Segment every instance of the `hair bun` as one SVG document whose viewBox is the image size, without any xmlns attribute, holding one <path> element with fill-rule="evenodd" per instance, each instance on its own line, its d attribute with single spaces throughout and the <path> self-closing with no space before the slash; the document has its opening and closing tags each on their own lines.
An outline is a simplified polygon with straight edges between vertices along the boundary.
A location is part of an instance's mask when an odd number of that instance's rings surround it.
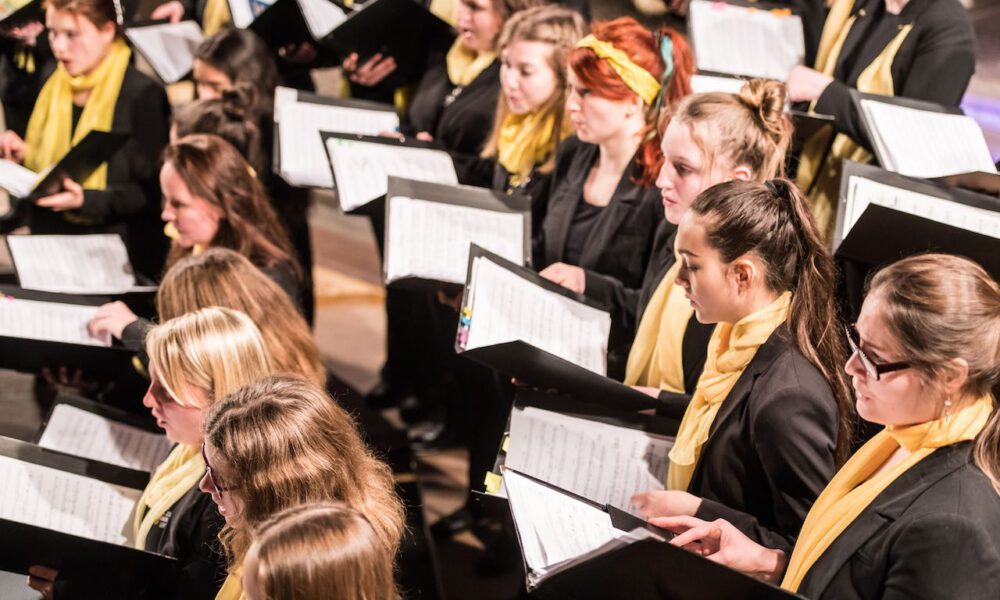
<svg viewBox="0 0 1000 600">
<path fill-rule="evenodd" d="M 769 79 L 751 79 L 742 86 L 739 95 L 740 99 L 752 109 L 759 118 L 766 130 L 773 134 L 781 134 L 787 126 L 788 119 L 785 113 L 785 108 L 787 97 L 787 91 L 784 83 Z"/>
<path fill-rule="evenodd" d="M 222 92 L 221 99 L 221 103 L 224 114 L 228 117 L 237 120 L 245 120 L 251 112 L 255 102 L 255 92 L 249 85 L 240 83 L 233 87 Z"/>
</svg>

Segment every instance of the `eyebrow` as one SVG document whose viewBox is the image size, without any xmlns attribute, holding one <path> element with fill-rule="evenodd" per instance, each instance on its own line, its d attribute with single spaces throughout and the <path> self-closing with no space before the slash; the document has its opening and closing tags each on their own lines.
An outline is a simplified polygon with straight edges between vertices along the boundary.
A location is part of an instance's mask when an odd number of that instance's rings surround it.
<svg viewBox="0 0 1000 600">
<path fill-rule="evenodd" d="M 677 249 L 677 253 L 683 255 L 697 258 L 699 255 L 695 253 L 688 250 L 681 249 Z"/>
</svg>

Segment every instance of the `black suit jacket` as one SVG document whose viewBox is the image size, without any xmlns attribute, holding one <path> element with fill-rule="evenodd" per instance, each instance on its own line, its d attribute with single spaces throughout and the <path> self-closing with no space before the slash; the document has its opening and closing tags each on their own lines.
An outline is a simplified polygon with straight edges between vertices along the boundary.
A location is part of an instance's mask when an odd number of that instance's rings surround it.
<svg viewBox="0 0 1000 600">
<path fill-rule="evenodd" d="M 835 473 L 835 455 L 838 427 L 838 411 L 832 390 L 817 368 L 802 355 L 789 335 L 786 326 L 782 326 L 761 346 L 723 403 L 714 421 L 687 491 L 704 499 L 696 516 L 706 520 L 725 518 L 757 542 L 769 547 L 790 551 L 809 509 Z"/>
<path fill-rule="evenodd" d="M 994 600 L 1000 596 L 1000 498 L 986 477 L 971 460 L 972 442 L 964 442 L 936 450 L 888 486 L 833 543 L 806 574 L 798 593 L 810 598 L 846 600 L 879 599 L 931 599 Z"/>
</svg>

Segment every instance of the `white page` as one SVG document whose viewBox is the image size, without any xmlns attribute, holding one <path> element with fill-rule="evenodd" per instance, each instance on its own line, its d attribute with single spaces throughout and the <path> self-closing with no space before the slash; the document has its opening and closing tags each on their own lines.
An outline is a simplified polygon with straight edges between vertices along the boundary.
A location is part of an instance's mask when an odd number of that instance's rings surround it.
<svg viewBox="0 0 1000 600">
<path fill-rule="evenodd" d="M 746 80 L 739 78 L 694 74 L 691 78 L 692 93 L 722 92 L 726 93 L 739 94 Z"/>
<path fill-rule="evenodd" d="M 389 226 L 387 230 L 388 242 L 386 246 L 386 277 L 389 282 L 405 277 L 415 277 L 461 284 L 465 282 L 470 244 L 475 244 L 519 265 L 524 265 L 525 221 L 522 214 L 497 211 L 403 197 L 392 197 L 389 203 Z"/>
<path fill-rule="evenodd" d="M 321 39 L 346 20 L 347 16 L 341 8 L 329 0 L 298 0 L 301 11 L 312 36 L 317 40 Z"/>
<path fill-rule="evenodd" d="M 85 538 L 117 544 L 126 544 L 129 540 L 125 533 L 131 523 L 130 516 L 141 492 L 82 476 L 1 456 L 0 457 L 0 518 L 23 523 Z"/>
<path fill-rule="evenodd" d="M 804 62 L 805 52 L 803 27 L 800 16 L 775 11 L 730 5 L 713 0 L 692 0 L 689 5 L 689 30 L 699 70 L 775 79 L 784 81 L 794 67 Z"/>
<path fill-rule="evenodd" d="M 38 445 L 45 448 L 93 460 L 142 471 L 152 472 L 165 460 L 173 444 L 165 436 L 122 423 L 110 420 L 77 407 L 65 404 L 57 404 L 53 410 Z"/>
<path fill-rule="evenodd" d="M 335 174 L 340 205 L 345 212 L 357 208 L 386 194 L 389 176 L 450 185 L 458 185 L 458 180 L 452 159 L 447 152 L 440 150 L 408 147 L 335 138 L 329 138 L 327 142 L 331 166 Z"/>
<path fill-rule="evenodd" d="M 165 24 L 126 29 L 126 35 L 133 45 L 137 47 L 152 66 L 162 81 L 169 84 L 178 81 L 191 71 L 194 61 L 195 51 L 203 39 L 203 33 L 195 21 L 183 21 L 175 24 Z"/>
<path fill-rule="evenodd" d="M 137 289 L 136 283 L 124 244 L 118 234 L 97 234 L 93 235 L 24 235 L 8 236 L 7 241 L 17 272 L 21 288 L 63 293 L 98 294 L 121 293 Z"/>
<path fill-rule="evenodd" d="M 273 112 L 274 122 L 280 124 L 280 116 L 284 109 L 283 107 L 288 104 L 292 104 L 298 102 L 298 90 L 291 88 L 280 86 L 276 86 L 273 100 L 274 114 Z"/>
<path fill-rule="evenodd" d="M 997 171 L 981 128 L 972 118 L 962 115 L 941 113 L 915 109 L 867 99 L 863 99 L 860 104 L 867 117 L 867 122 L 873 130 L 873 142 L 887 158 L 885 169 L 913 177 L 930 178 L 962 173 L 979 171 L 993 173 Z"/>
<path fill-rule="evenodd" d="M 953 201 L 900 188 L 857 176 L 852 176 L 848 182 L 849 190 L 842 233 L 842 238 L 846 236 L 861 217 L 868 205 L 875 204 L 922 217 L 941 223 L 1000 239 L 1000 213 L 970 206 Z"/>
<path fill-rule="evenodd" d="M 534 407 L 526 407 L 512 411 L 505 465 L 525 474 L 544 480 L 595 502 L 632 510 L 631 497 L 638 492 L 664 489 L 669 462 L 668 454 L 673 445 L 673 438 L 557 413 Z"/>
<path fill-rule="evenodd" d="M 281 174 L 286 180 L 295 185 L 329 188 L 333 187 L 333 179 L 328 158 L 322 144 L 321 131 L 367 135 L 374 136 L 386 131 L 394 131 L 400 126 L 396 112 L 302 102 L 282 102 L 280 109 L 276 108 L 275 121 L 279 123 L 279 135 L 281 166 Z"/>
<path fill-rule="evenodd" d="M 544 289 L 487 259 L 479 258 L 476 262 L 475 278 L 472 286 L 471 319 L 465 349 L 469 350 L 480 347 L 520 340 L 602 375 L 606 374 L 607 341 L 610 330 L 610 314 Z"/>
<path fill-rule="evenodd" d="M 0 335 L 19 338 L 106 347 L 110 345 L 110 340 L 91 337 L 87 330 L 87 324 L 97 311 L 98 307 L 17 299 L 0 299 Z"/>
<path fill-rule="evenodd" d="M 237 28 L 246 28 L 250 26 L 254 20 L 276 0 L 229 0 L 228 3 L 233 24 Z"/>
<path fill-rule="evenodd" d="M 40 178 L 39 174 L 10 160 L 4 159 L 0 159 L 0 187 L 7 191 L 15 197 L 24 198 L 29 196 Z"/>
</svg>

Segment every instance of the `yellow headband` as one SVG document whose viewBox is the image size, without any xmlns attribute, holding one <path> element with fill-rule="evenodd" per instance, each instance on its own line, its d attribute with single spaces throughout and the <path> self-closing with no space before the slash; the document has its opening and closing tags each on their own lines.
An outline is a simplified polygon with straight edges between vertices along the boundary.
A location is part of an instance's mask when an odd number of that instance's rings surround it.
<svg viewBox="0 0 1000 600">
<path fill-rule="evenodd" d="M 583 38 L 578 44 L 578 48 L 588 48 L 594 51 L 599 58 L 605 60 L 608 64 L 627 86 L 643 99 L 647 105 L 652 105 L 655 101 L 661 86 L 654 76 L 631 60 L 626 53 L 613 46 L 611 43 L 600 40 L 591 34 Z"/>
</svg>

